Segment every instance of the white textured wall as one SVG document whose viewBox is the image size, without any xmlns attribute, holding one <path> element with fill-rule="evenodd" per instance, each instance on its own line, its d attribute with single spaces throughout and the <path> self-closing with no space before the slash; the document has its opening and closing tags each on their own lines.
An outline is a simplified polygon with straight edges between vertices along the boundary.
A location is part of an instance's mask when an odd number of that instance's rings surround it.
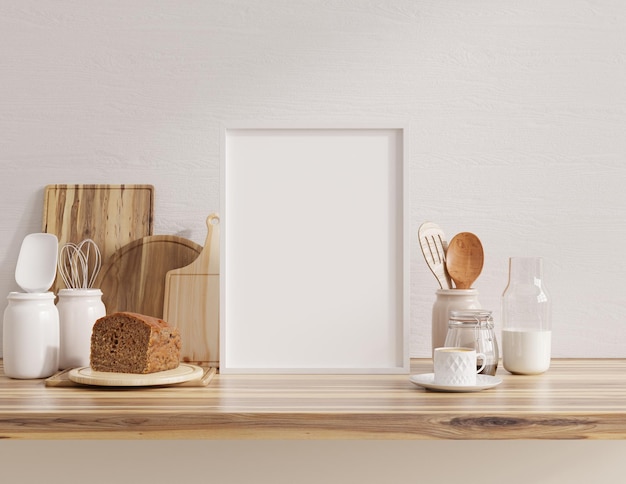
<svg viewBox="0 0 626 484">
<path fill-rule="evenodd" d="M 1 0 L 0 5 L 0 159 L 3 183 L 0 195 L 0 295 L 16 289 L 13 273 L 21 239 L 41 228 L 43 187 L 52 183 L 152 183 L 156 189 L 155 234 L 178 234 L 204 243 L 206 215 L 219 209 L 219 130 L 222 123 L 368 122 L 401 120 L 410 127 L 412 270 L 411 355 L 428 356 L 430 347 L 430 312 L 436 284 L 418 249 L 415 233 L 423 220 L 437 221 L 450 237 L 461 230 L 479 234 L 487 254 L 483 274 L 477 282 L 482 306 L 494 309 L 499 324 L 499 297 L 505 285 L 508 255 L 543 255 L 554 305 L 553 356 L 626 357 L 625 253 L 620 247 L 626 235 L 624 181 L 626 177 L 626 3 L 617 0 L 493 1 L 338 0 L 68 1 Z"/>
<path fill-rule="evenodd" d="M 44 185 L 54 183 L 153 183 L 156 188 L 156 233 L 176 233 L 204 243 L 206 214 L 219 208 L 219 129 L 221 122 L 388 121 L 399 119 L 410 123 L 412 234 L 423 220 L 435 220 L 451 235 L 468 229 L 482 237 L 488 259 L 478 285 L 483 306 L 497 309 L 506 280 L 506 259 L 513 254 L 544 255 L 554 303 L 554 355 L 626 357 L 626 306 L 624 286 L 626 257 L 620 246 L 626 235 L 624 181 L 626 177 L 626 4 L 620 0 L 474 0 L 220 0 L 87 0 L 0 0 L 0 208 L 0 298 L 14 288 L 13 273 L 21 238 L 40 229 Z M 474 443 L 361 443 L 298 445 L 235 443 L 161 443 L 155 451 L 174 456 L 187 468 L 243 483 L 239 462 L 251 463 L 250 471 L 278 482 L 316 482 L 331 473 L 342 482 L 375 482 L 384 476 L 407 480 L 419 475 L 436 482 L 450 455 L 474 453 Z M 480 482 L 588 482 L 591 477 L 609 482 L 620 464 L 624 446 L 560 443 L 548 448 L 535 442 L 494 442 L 485 447 L 493 463 Z M 104 446 L 71 443 L 42 451 L 48 465 L 31 467 L 34 445 L 3 445 L 8 476 L 35 474 L 52 482 L 69 479 L 63 456 L 81 456 L 74 471 L 104 483 L 91 469 L 97 464 L 90 452 Z M 412 355 L 428 356 L 430 310 L 436 285 L 415 243 L 412 252 Z M 171 473 L 152 472 L 144 441 L 130 471 L 162 483 Z M 120 443 L 103 448 L 112 455 L 120 455 Z"/>
</svg>

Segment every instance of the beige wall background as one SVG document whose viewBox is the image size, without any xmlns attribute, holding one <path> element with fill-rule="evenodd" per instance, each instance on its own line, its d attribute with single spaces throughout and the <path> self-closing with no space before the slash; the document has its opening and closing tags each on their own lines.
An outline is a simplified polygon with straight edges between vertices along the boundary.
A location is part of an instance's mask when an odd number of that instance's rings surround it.
<svg viewBox="0 0 626 484">
<path fill-rule="evenodd" d="M 426 219 L 439 223 L 449 237 L 470 230 L 482 239 L 486 255 L 483 273 L 476 283 L 483 307 L 493 310 L 499 332 L 500 296 L 506 284 L 509 255 L 537 255 L 546 258 L 546 277 L 554 305 L 554 357 L 626 357 L 626 302 L 623 289 L 626 253 L 618 248 L 626 235 L 624 190 L 626 139 L 623 134 L 626 117 L 626 5 L 610 0 L 505 1 L 319 0 L 88 1 L 6 0 L 0 2 L 1 59 L 0 160 L 3 169 L 0 207 L 0 295 L 16 289 L 13 272 L 23 236 L 41 230 L 44 186 L 53 183 L 150 183 L 156 187 L 156 234 L 178 234 L 204 244 L 206 215 L 219 209 L 220 128 L 225 124 L 356 123 L 404 123 L 410 131 L 409 148 L 411 261 L 411 356 L 430 355 L 430 313 L 437 283 L 425 264 L 417 243 L 417 228 Z"/>
<path fill-rule="evenodd" d="M 410 129 L 408 161 L 411 193 L 411 355 L 428 356 L 430 349 L 430 313 L 437 283 L 426 267 L 416 240 L 417 228 L 425 219 L 438 222 L 449 236 L 470 230 L 481 237 L 487 257 L 477 285 L 483 307 L 493 309 L 498 325 L 500 296 L 506 284 L 509 255 L 545 256 L 547 281 L 554 303 L 554 356 L 626 356 L 626 306 L 622 284 L 626 255 L 618 248 L 626 233 L 623 217 L 626 138 L 622 135 L 626 117 L 626 7 L 620 1 L 414 1 L 410 0 L 132 1 L 4 1 L 0 5 L 2 100 L 0 119 L 3 189 L 0 195 L 0 294 L 16 289 L 13 273 L 21 239 L 28 233 L 41 230 L 44 185 L 52 183 L 152 183 L 156 190 L 155 233 L 183 235 L 204 244 L 206 215 L 219 209 L 220 127 L 225 123 L 385 123 L 401 121 Z"/>
<path fill-rule="evenodd" d="M 22 238 L 41 229 L 43 186 L 53 183 L 151 183 L 156 189 L 155 234 L 178 234 L 204 243 L 206 215 L 219 209 L 220 127 L 225 123 L 385 123 L 400 121 L 410 127 L 408 162 L 411 192 L 411 356 L 424 357 L 430 353 L 430 312 L 437 283 L 425 265 L 416 241 L 417 227 L 425 220 L 437 221 L 450 237 L 464 230 L 481 236 L 486 254 L 484 270 L 476 285 L 483 307 L 493 309 L 499 326 L 499 298 L 506 284 L 507 258 L 512 255 L 540 255 L 546 259 L 546 275 L 554 305 L 554 357 L 626 357 L 626 303 L 623 286 L 626 265 L 624 207 L 626 96 L 626 4 L 617 0 L 516 1 L 312 0 L 132 0 L 81 1 L 65 0 L 1 0 L 0 7 L 0 159 L 2 174 L 0 229 L 0 295 L 16 289 L 13 273 Z M 459 447 L 390 444 L 380 452 L 404 469 L 406 479 L 427 469 L 423 456 L 449 457 Z M 572 481 L 585 473 L 586 454 L 594 457 L 603 473 L 616 452 L 578 446 L 573 458 L 553 459 Z M 547 467 L 553 463 L 528 443 L 519 447 L 492 445 L 480 473 L 489 478 L 492 461 L 516 463 L 520 447 Z M 205 445 L 196 463 L 198 472 L 211 479 L 211 451 L 226 449 L 250 457 L 251 444 Z M 369 450 L 352 443 L 338 453 L 355 468 L 372 465 L 359 454 Z M 279 454 L 301 451 L 312 459 L 303 446 L 272 448 Z M 481 454 L 476 444 L 468 444 L 461 453 Z M 556 471 L 535 482 L 556 482 Z M 70 453 L 95 447 L 58 447 Z M 335 482 L 351 482 L 349 469 Z M 10 464 L 13 447 L 0 460 Z"/>
</svg>

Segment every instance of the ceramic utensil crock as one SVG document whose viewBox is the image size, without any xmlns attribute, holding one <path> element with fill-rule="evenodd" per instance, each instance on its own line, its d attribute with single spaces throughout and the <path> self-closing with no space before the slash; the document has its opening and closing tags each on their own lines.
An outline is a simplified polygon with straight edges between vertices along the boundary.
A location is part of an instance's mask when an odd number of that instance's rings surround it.
<svg viewBox="0 0 626 484">
<path fill-rule="evenodd" d="M 57 372 L 59 357 L 59 316 L 54 301 L 54 296 L 53 292 L 37 293 L 27 293 L 11 292 L 8 297 L 8 305 L 4 312 L 3 341 L 3 355 L 4 373 L 11 378 L 24 379 L 46 378 Z"/>
<path fill-rule="evenodd" d="M 22 244 L 16 268 L 16 281 L 25 292 L 11 292 L 8 296 L 8 305 L 4 312 L 3 329 L 3 362 L 5 374 L 11 378 L 24 379 L 49 377 L 58 371 L 59 353 L 59 313 L 54 303 L 55 295 L 51 292 L 46 292 L 54 281 L 57 261 L 58 241 L 55 235 L 40 233 L 27 235 Z"/>
<path fill-rule="evenodd" d="M 105 305 L 102 301 L 102 293 L 100 289 L 60 289 L 58 295 L 57 307 L 59 314 L 60 328 L 59 369 L 88 366 L 89 365 L 92 328 L 96 320 L 106 315 Z"/>
<path fill-rule="evenodd" d="M 432 310 L 432 333 L 431 337 L 432 349 L 444 346 L 445 341 L 447 334 L 450 315 L 451 311 L 456 310 L 477 309 L 481 309 L 481 305 L 478 299 L 478 289 L 440 289 L 436 291 L 436 298 Z"/>
</svg>

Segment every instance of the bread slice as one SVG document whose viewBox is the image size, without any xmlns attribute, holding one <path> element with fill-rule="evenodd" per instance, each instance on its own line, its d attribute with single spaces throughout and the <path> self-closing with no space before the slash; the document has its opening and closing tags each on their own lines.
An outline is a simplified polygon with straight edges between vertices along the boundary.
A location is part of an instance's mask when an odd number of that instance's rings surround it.
<svg viewBox="0 0 626 484">
<path fill-rule="evenodd" d="M 92 370 L 110 372 L 146 374 L 177 368 L 179 364 L 181 344 L 181 339 L 178 329 L 170 326 L 163 320 L 153 317 L 130 312 L 117 312 L 98 319 L 93 326 L 91 341 L 90 366 Z"/>
</svg>

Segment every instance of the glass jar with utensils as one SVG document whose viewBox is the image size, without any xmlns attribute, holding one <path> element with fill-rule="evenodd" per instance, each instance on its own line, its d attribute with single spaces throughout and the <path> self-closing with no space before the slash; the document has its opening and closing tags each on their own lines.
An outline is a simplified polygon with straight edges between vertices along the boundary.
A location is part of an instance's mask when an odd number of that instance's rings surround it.
<svg viewBox="0 0 626 484">
<path fill-rule="evenodd" d="M 492 311 L 483 309 L 473 309 L 469 310 L 455 310 L 451 311 L 448 325 L 448 329 L 445 341 L 445 347 L 462 347 L 473 348 L 479 353 L 484 354 L 486 359 L 484 369 L 479 373 L 487 375 L 495 375 L 497 369 L 499 357 L 499 350 L 493 323 Z M 478 361 L 479 368 L 483 362 Z"/>
</svg>

